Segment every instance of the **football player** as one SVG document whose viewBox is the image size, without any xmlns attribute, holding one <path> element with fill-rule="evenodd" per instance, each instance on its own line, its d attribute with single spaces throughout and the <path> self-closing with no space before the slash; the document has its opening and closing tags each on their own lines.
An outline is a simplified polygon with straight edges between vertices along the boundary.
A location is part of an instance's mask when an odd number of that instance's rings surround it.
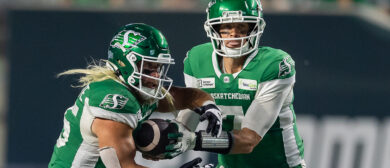
<svg viewBox="0 0 390 168">
<path fill-rule="evenodd" d="M 191 149 L 219 153 L 218 158 L 219 162 L 217 168 L 235 168 L 240 167 L 255 168 L 259 167 L 276 168 L 298 168 L 305 167 L 303 155 L 304 148 L 303 143 L 297 129 L 293 105 L 293 89 L 296 71 L 293 59 L 285 52 L 279 49 L 259 45 L 259 41 L 265 27 L 265 23 L 263 19 L 261 3 L 259 0 L 212 0 L 207 9 L 207 20 L 204 25 L 207 36 L 211 39 L 211 43 L 206 43 L 193 47 L 187 54 L 184 64 L 184 74 L 186 87 L 199 88 L 211 94 L 217 105 L 221 109 L 223 118 L 223 131 L 219 137 L 213 137 L 203 131 L 194 133 L 182 128 L 182 141 L 171 147 L 183 151 Z M 188 111 L 180 111 L 178 120 L 191 127 L 188 121 L 194 121 L 184 116 L 197 116 Z"/>
<path fill-rule="evenodd" d="M 154 27 L 144 24 L 128 24 L 120 29 L 113 38 L 108 49 L 108 60 L 103 60 L 106 64 L 93 64 L 84 69 L 75 69 L 66 71 L 58 75 L 81 74 L 79 87 L 83 87 L 73 106 L 66 110 L 64 118 L 64 126 L 55 146 L 49 166 L 54 168 L 61 167 L 67 168 L 72 167 L 104 167 L 117 168 L 144 167 L 134 162 L 136 148 L 132 137 L 132 133 L 139 123 L 147 119 L 154 111 L 169 112 L 187 108 L 191 109 L 208 107 L 214 105 L 213 98 L 205 92 L 194 88 L 183 88 L 172 86 L 172 79 L 166 76 L 169 68 L 175 62 L 171 57 L 167 42 L 162 33 Z M 202 111 L 205 119 L 216 122 L 210 122 L 211 131 L 220 131 L 221 116 L 218 108 Z M 199 159 L 182 166 L 188 168 L 198 164 Z M 171 158 L 167 152 L 164 158 Z"/>
</svg>

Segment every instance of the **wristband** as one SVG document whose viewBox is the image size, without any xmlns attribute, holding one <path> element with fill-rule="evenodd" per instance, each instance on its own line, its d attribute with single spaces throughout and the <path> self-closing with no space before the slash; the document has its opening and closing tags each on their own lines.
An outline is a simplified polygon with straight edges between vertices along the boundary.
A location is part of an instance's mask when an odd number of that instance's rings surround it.
<svg viewBox="0 0 390 168">
<path fill-rule="evenodd" d="M 198 131 L 200 132 L 196 132 L 196 143 L 194 149 L 194 150 L 199 151 L 204 151 L 225 154 L 229 153 L 232 147 L 233 143 L 233 138 L 230 132 L 222 131 L 221 135 L 218 137 L 213 136 L 209 133 L 207 133 L 204 131 Z"/>
</svg>

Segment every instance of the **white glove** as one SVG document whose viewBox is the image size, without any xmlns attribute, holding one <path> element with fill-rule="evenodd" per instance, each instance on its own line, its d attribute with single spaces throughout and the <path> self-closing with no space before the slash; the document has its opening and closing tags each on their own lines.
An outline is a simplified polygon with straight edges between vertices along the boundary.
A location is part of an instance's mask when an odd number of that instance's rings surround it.
<svg viewBox="0 0 390 168">
<path fill-rule="evenodd" d="M 166 148 L 166 150 L 171 151 L 173 151 L 169 153 L 170 158 L 171 157 L 175 157 L 186 151 L 194 149 L 196 142 L 196 135 L 195 133 L 190 131 L 181 123 L 175 120 L 173 120 L 170 122 L 176 125 L 178 129 L 178 133 L 169 133 L 168 136 L 169 139 L 175 140 L 178 142 L 177 143 L 169 145 Z"/>
<path fill-rule="evenodd" d="M 210 101 L 206 101 L 201 107 L 194 109 L 195 112 L 201 115 L 200 117 L 200 121 L 208 120 L 208 125 L 206 131 L 208 133 L 212 132 L 211 133 L 211 135 L 214 136 L 219 137 L 222 131 L 222 120 L 221 113 L 220 109 L 216 106 L 214 102 Z"/>
</svg>

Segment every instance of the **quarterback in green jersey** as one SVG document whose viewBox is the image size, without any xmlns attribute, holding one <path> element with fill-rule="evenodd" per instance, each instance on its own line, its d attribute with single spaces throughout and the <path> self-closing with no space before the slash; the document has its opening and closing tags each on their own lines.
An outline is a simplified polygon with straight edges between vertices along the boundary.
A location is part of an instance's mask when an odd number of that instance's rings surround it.
<svg viewBox="0 0 390 168">
<path fill-rule="evenodd" d="M 193 88 L 183 88 L 172 86 L 172 80 L 167 75 L 169 65 L 175 64 L 169 52 L 167 41 L 160 31 L 151 26 L 144 24 L 128 24 L 120 29 L 111 40 L 108 52 L 108 60 L 102 60 L 102 64 L 93 64 L 84 69 L 75 69 L 66 71 L 58 75 L 78 74 L 82 75 L 79 81 L 83 88 L 72 107 L 66 110 L 63 122 L 64 126 L 56 144 L 48 167 L 53 168 L 81 168 L 107 167 L 116 168 L 144 167 L 135 163 L 134 158 L 136 153 L 136 149 L 132 135 L 133 130 L 143 121 L 147 119 L 153 111 L 170 112 L 187 108 L 191 109 L 202 108 L 204 118 L 210 120 L 212 131 L 219 130 L 217 123 L 222 122 L 218 108 L 207 108 L 215 105 L 211 96 L 202 90 Z M 183 167 L 191 167 L 196 164 L 200 159 L 187 163 Z M 171 158 L 173 153 L 165 152 L 162 158 Z"/>
<path fill-rule="evenodd" d="M 293 105 L 293 89 L 296 74 L 294 61 L 285 51 L 269 47 L 259 46 L 259 41 L 265 27 L 265 22 L 262 17 L 262 8 L 259 0 L 212 0 L 209 4 L 207 11 L 208 17 L 204 25 L 207 36 L 211 39 L 211 43 L 206 43 L 193 47 L 187 54 L 184 64 L 184 72 L 186 87 L 199 88 L 211 94 L 222 113 L 223 123 L 223 133 L 227 132 L 233 136 L 231 149 L 227 152 L 213 151 L 217 153 L 226 153 L 218 155 L 218 168 L 298 168 L 305 167 L 305 162 L 303 156 L 303 142 L 298 133 Z M 179 116 L 197 116 L 188 111 L 181 111 Z M 216 138 L 208 138 L 211 140 Z"/>
</svg>

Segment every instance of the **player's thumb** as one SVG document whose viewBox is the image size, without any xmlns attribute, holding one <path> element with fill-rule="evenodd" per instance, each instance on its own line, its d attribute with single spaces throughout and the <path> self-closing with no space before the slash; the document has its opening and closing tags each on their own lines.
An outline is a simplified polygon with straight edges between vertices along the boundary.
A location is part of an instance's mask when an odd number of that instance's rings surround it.
<svg viewBox="0 0 390 168">
<path fill-rule="evenodd" d="M 201 115 L 199 119 L 201 121 L 203 121 L 207 119 L 208 117 L 209 119 L 210 113 L 206 113 L 202 115 Z"/>
</svg>

